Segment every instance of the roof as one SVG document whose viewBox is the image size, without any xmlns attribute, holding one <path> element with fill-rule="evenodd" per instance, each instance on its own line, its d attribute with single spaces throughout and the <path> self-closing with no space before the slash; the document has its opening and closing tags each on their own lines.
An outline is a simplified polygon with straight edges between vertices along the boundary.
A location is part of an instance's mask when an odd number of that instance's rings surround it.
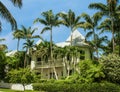
<svg viewBox="0 0 120 92">
<path fill-rule="evenodd" d="M 6 52 L 6 56 L 13 56 L 17 51 L 18 50 L 15 50 L 11 51 L 7 53 Z"/>
<path fill-rule="evenodd" d="M 37 41 L 36 44 L 37 45 L 38 45 L 43 41 L 41 39 Z"/>
<path fill-rule="evenodd" d="M 74 30 L 76 31 L 72 31 L 74 32 L 69 36 L 65 42 L 60 42 L 55 44 L 60 47 L 70 46 L 71 36 L 72 34 L 72 44 L 74 45 L 83 46 L 87 46 L 89 45 L 85 43 L 85 38 L 78 30 Z M 43 40 L 38 40 L 36 43 L 36 45 L 39 45 L 42 41 Z"/>
<path fill-rule="evenodd" d="M 71 41 L 71 36 L 72 34 L 72 45 L 83 46 L 89 45 L 85 43 L 85 38 L 78 30 L 74 30 L 76 31 L 73 31 L 73 33 L 69 36 L 65 42 L 56 43 L 57 46 L 62 47 L 69 46 Z"/>
<path fill-rule="evenodd" d="M 79 38 L 79 40 L 85 40 L 85 38 L 78 30 L 74 30 L 76 31 L 73 31 L 73 33 L 68 37 L 66 41 L 69 41 L 70 43 L 71 39 L 71 35 L 72 35 L 72 40 L 77 39 L 75 38 Z"/>
</svg>

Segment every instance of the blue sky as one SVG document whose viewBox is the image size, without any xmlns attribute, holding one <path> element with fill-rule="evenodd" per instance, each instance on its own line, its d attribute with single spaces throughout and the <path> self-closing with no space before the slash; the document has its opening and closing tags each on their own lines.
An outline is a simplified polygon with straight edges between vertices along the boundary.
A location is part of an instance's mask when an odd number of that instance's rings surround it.
<svg viewBox="0 0 120 92">
<path fill-rule="evenodd" d="M 23 7 L 21 9 L 17 8 L 14 7 L 9 0 L 1 0 L 7 7 L 10 11 L 16 20 L 18 25 L 18 28 L 21 28 L 21 25 L 24 25 L 26 28 L 30 26 L 33 28 L 38 27 L 38 29 L 35 34 L 40 34 L 44 39 L 49 40 L 49 32 L 47 32 L 41 35 L 40 32 L 44 26 L 40 24 L 33 24 L 33 22 L 37 17 L 41 18 L 41 13 L 50 10 L 52 10 L 55 14 L 59 12 L 68 12 L 69 9 L 71 9 L 76 13 L 74 14 L 79 15 L 84 12 L 89 14 L 92 15 L 95 13 L 95 10 L 88 9 L 88 6 L 90 3 L 99 2 L 105 3 L 106 0 L 74 0 L 23 0 Z M 15 50 L 16 48 L 17 40 L 13 40 L 12 32 L 10 24 L 3 20 L 2 19 L 3 28 L 2 32 L 0 34 L 0 38 L 4 38 L 7 40 L 4 43 L 8 46 L 8 50 Z M 60 28 L 54 28 L 53 31 L 53 40 L 56 44 L 56 42 L 60 42 L 65 41 L 70 34 L 70 30 L 67 28 L 63 26 L 58 27 Z M 78 29 L 81 33 L 81 34 L 85 35 L 85 33 L 83 29 Z M 22 46 L 23 42 L 23 40 L 21 43 Z M 19 47 L 22 48 L 22 47 L 23 46 Z"/>
</svg>

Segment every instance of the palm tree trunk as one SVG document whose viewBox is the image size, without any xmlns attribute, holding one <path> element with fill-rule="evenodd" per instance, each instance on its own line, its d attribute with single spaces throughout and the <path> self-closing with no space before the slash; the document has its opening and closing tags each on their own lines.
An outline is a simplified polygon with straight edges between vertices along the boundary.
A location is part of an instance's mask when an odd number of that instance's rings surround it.
<svg viewBox="0 0 120 92">
<path fill-rule="evenodd" d="M 97 60 L 99 57 L 98 47 L 96 53 L 97 51 Z"/>
<path fill-rule="evenodd" d="M 25 52 L 24 63 L 24 69 L 26 66 L 26 54 Z"/>
<path fill-rule="evenodd" d="M 19 48 L 20 38 L 18 38 L 17 47 L 17 51 L 19 51 Z"/>
<path fill-rule="evenodd" d="M 51 62 L 53 58 L 51 57 L 53 57 L 52 52 L 52 28 L 51 26 L 50 35 L 50 48 L 51 60 Z"/>
<path fill-rule="evenodd" d="M 56 80 L 58 80 L 58 76 L 56 71 L 55 64 L 53 65 L 53 69 L 55 76 Z"/>
<path fill-rule="evenodd" d="M 50 36 L 50 49 L 51 53 L 50 51 L 51 57 L 51 61 L 53 64 L 53 70 L 57 81 L 58 79 L 57 72 L 56 71 L 54 62 L 53 58 L 52 45 L 52 27 L 51 25 Z"/>
<path fill-rule="evenodd" d="M 95 48 L 97 56 L 98 59 L 98 54 L 97 47 L 96 42 L 97 44 L 97 40 L 95 36 L 95 30 L 93 28 L 93 32 L 94 38 L 93 38 L 95 42 L 94 45 L 95 43 Z"/>
<path fill-rule="evenodd" d="M 115 47 L 114 34 L 114 22 L 112 16 L 111 18 L 111 25 L 112 37 L 112 48 L 113 52 L 112 50 L 113 54 L 115 51 Z"/>
<path fill-rule="evenodd" d="M 72 37 L 73 31 L 71 27 L 71 40 L 70 43 L 72 47 Z"/>
</svg>

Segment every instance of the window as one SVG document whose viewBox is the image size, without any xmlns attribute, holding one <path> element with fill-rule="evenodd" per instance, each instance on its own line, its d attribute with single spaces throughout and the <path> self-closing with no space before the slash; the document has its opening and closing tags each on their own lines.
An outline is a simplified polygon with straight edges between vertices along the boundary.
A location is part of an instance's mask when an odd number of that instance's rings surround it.
<svg viewBox="0 0 120 92">
<path fill-rule="evenodd" d="M 41 58 L 37 58 L 37 61 L 41 61 Z"/>
<path fill-rule="evenodd" d="M 84 50 L 80 50 L 80 60 L 85 60 L 85 51 Z"/>
<path fill-rule="evenodd" d="M 37 58 L 37 62 L 40 66 L 42 63 L 41 62 L 41 58 Z"/>
</svg>

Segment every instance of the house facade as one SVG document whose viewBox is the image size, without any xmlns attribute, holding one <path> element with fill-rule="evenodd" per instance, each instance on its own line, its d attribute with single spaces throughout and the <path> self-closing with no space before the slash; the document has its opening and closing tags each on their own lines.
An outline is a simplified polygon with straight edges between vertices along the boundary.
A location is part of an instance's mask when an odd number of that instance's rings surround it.
<svg viewBox="0 0 120 92">
<path fill-rule="evenodd" d="M 58 58 L 54 60 L 54 62 L 55 63 L 51 63 L 52 61 L 49 59 L 47 62 L 40 57 L 41 56 L 37 56 L 34 54 L 32 55 L 31 64 L 31 69 L 35 71 L 39 74 L 41 74 L 41 78 L 46 79 L 56 78 L 55 77 L 55 71 L 59 79 L 67 76 L 70 75 L 73 68 L 72 66 L 77 66 L 78 63 L 82 60 L 91 59 L 90 48 L 88 44 L 86 43 L 85 42 L 85 37 L 77 30 L 75 30 L 68 38 L 65 42 L 56 43 L 56 44 L 58 47 L 62 47 L 63 48 L 67 46 L 71 46 L 71 42 L 72 44 L 72 46 L 76 46 L 80 49 L 79 52 L 80 54 L 78 58 L 78 56 L 72 57 L 65 56 L 62 58 Z M 69 58 L 71 58 L 71 62 L 69 64 Z M 71 36 L 72 38 L 72 43 L 71 40 Z"/>
</svg>

